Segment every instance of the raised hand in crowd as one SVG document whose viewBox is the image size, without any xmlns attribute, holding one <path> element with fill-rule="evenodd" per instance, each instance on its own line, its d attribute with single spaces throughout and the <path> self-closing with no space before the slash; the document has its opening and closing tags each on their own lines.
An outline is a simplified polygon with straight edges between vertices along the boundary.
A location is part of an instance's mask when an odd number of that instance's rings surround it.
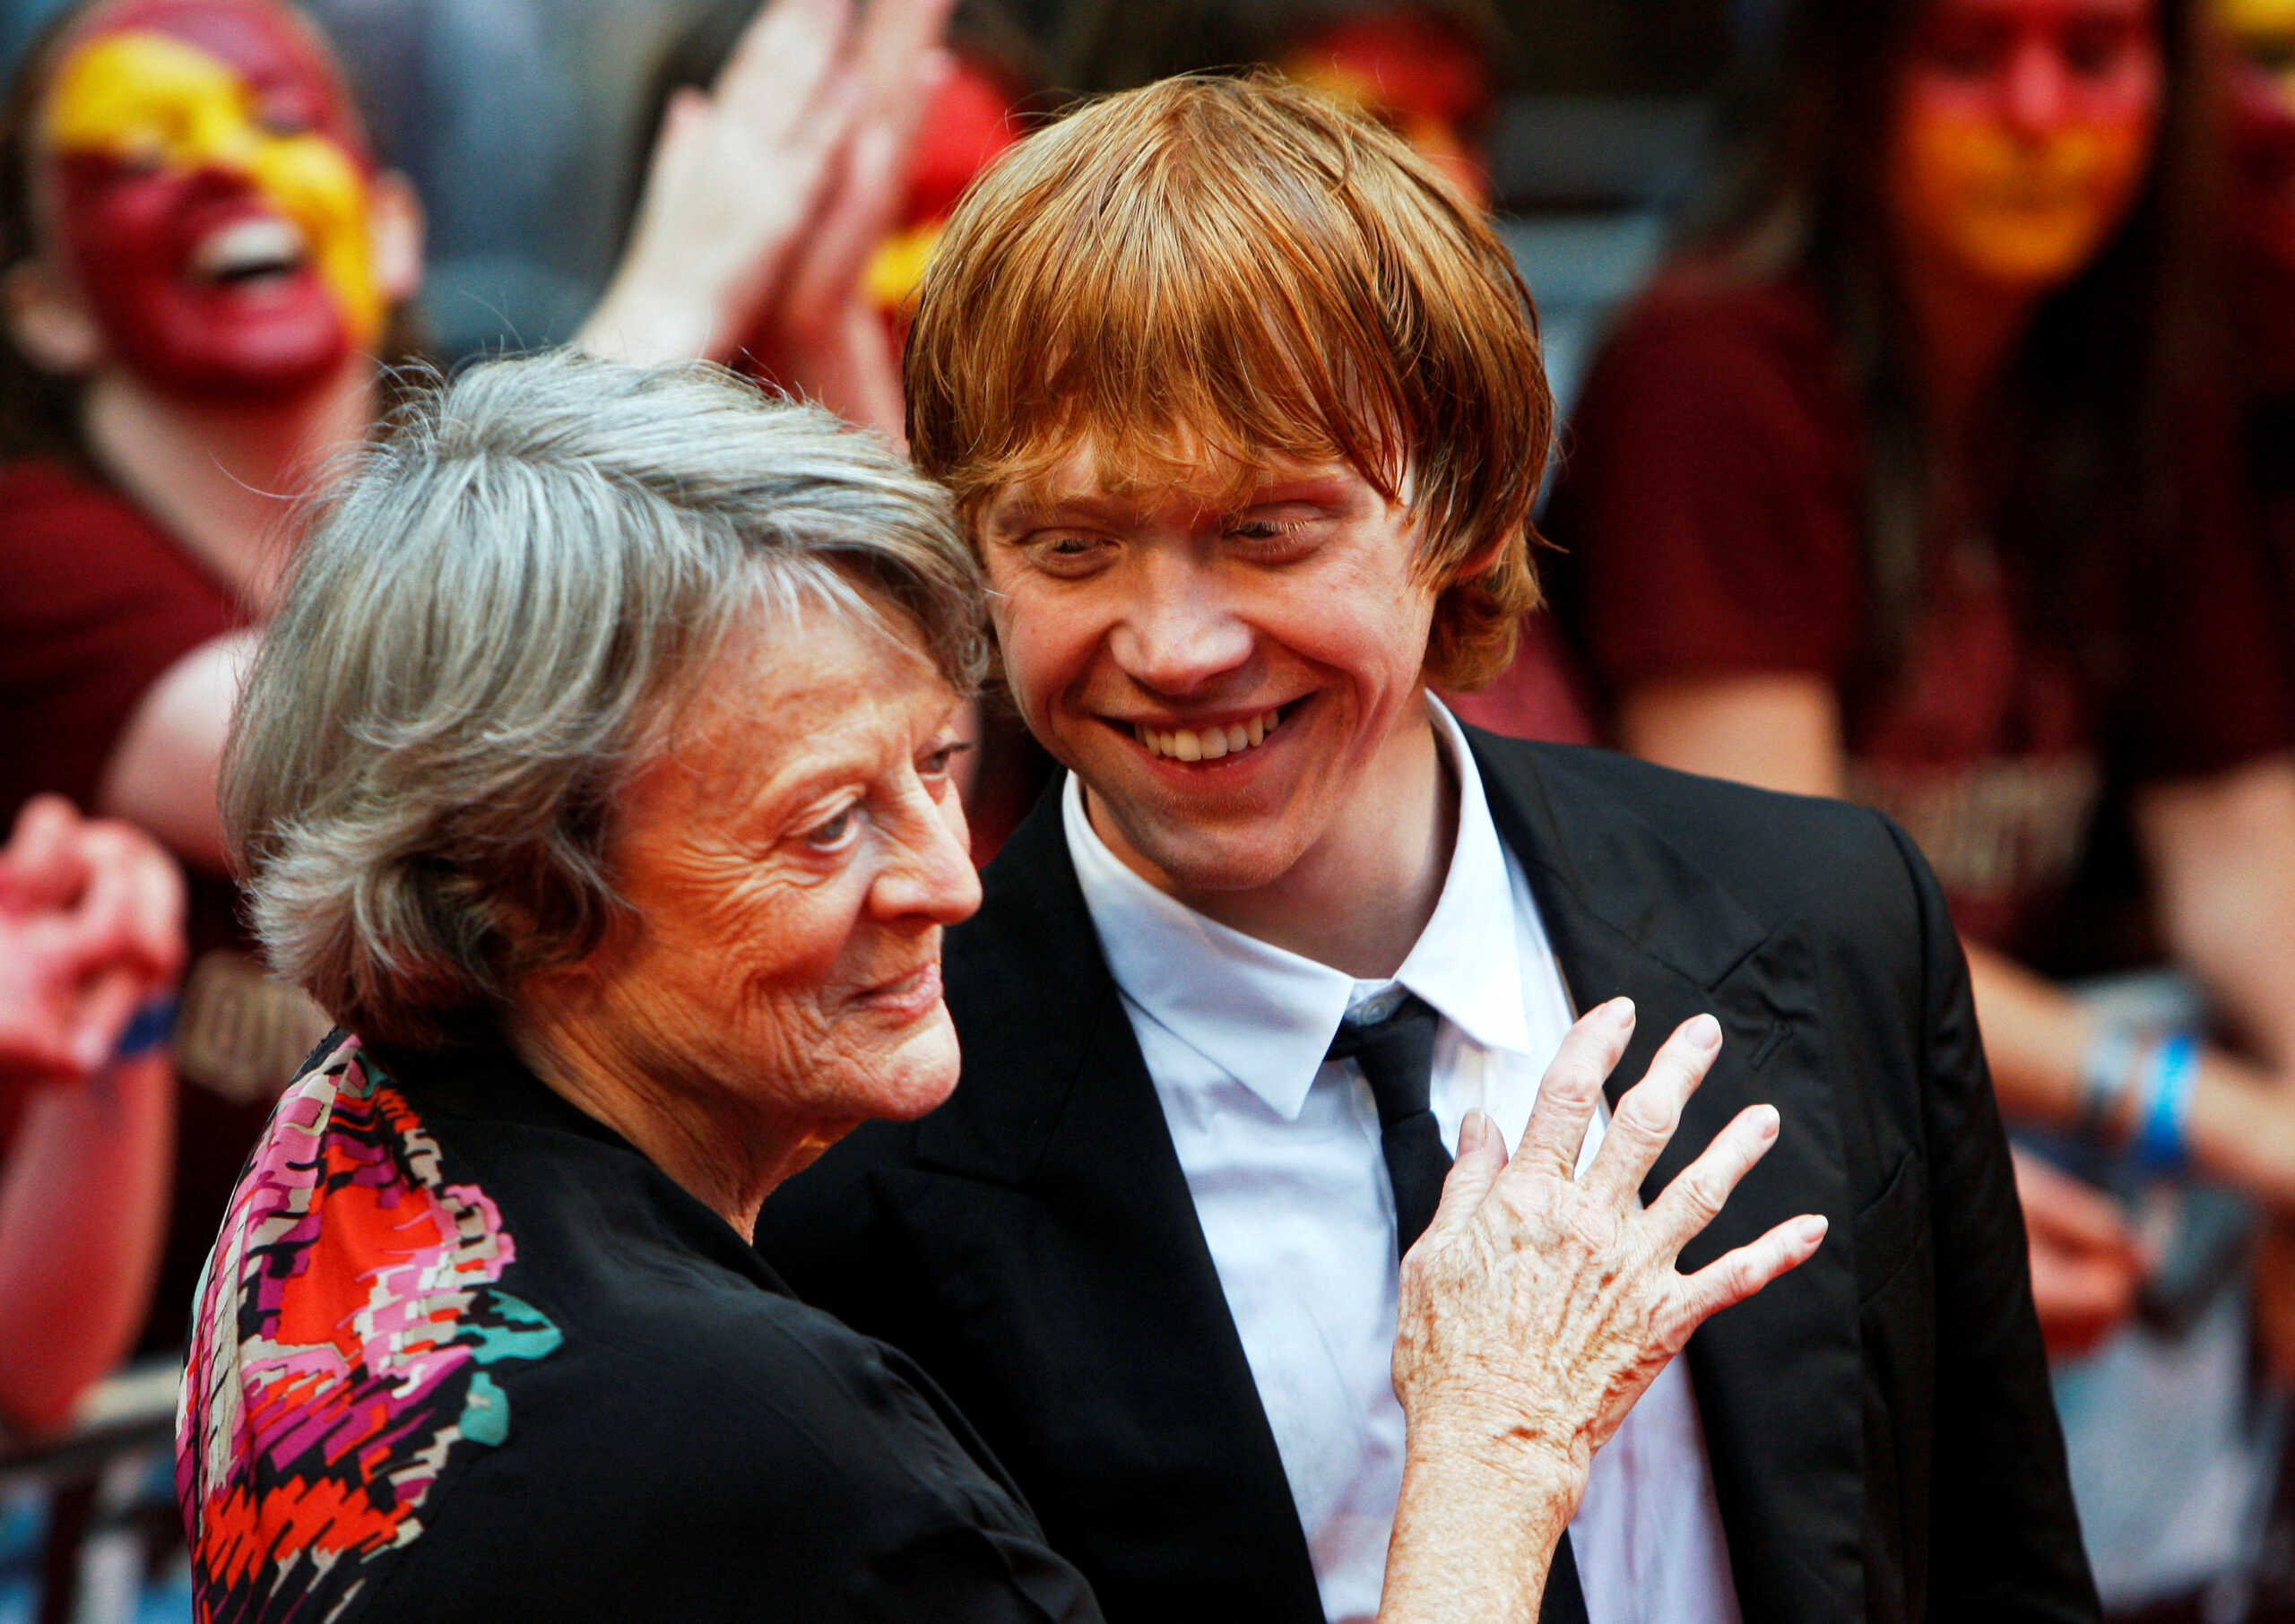
<svg viewBox="0 0 2295 1624">
<path fill-rule="evenodd" d="M 0 1166 L 0 1421 L 23 1432 L 47 1431 L 65 1421 L 78 1395 L 124 1355 L 141 1321 L 156 1266 L 169 1189 L 175 1095 L 160 1010 L 183 962 L 184 883 L 175 865 L 153 839 L 122 821 L 84 819 L 63 799 L 45 795 L 27 803 L 0 858 L 0 1099 L 5 1160 Z"/>
<path fill-rule="evenodd" d="M 897 440 L 902 424 L 896 360 L 882 321 L 863 298 L 862 272 L 896 208 L 917 122 L 948 61 L 938 46 L 953 0 L 876 0 L 856 19 L 851 0 L 771 0 L 745 31 L 711 91 L 679 91 L 666 111 L 629 241 L 608 290 L 576 341 L 595 354 L 642 362 L 695 357 L 728 361 L 747 350 L 784 384 Z"/>
</svg>

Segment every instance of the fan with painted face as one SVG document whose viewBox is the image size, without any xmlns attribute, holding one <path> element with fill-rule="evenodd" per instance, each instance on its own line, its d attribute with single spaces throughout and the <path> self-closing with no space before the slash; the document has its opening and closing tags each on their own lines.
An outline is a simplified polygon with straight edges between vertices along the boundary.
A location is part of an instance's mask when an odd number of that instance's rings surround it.
<svg viewBox="0 0 2295 1624">
<path fill-rule="evenodd" d="M 270 401 L 307 395 L 376 348 L 392 305 L 411 291 L 417 265 L 412 203 L 403 184 L 377 170 L 336 65 L 317 33 L 296 13 L 269 0 L 121 0 L 89 9 L 62 37 L 33 114 L 30 144 L 34 255 L 12 274 L 15 338 L 37 365 L 81 376 L 117 368 L 159 393 L 178 398 Z"/>
</svg>

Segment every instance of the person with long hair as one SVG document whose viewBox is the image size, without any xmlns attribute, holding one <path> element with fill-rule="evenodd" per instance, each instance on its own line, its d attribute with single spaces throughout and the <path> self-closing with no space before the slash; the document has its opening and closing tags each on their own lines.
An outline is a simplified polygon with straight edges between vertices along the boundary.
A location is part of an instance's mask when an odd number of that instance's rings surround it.
<svg viewBox="0 0 2295 1624">
<path fill-rule="evenodd" d="M 2083 1125 L 2164 1168 L 2189 1162 L 2285 1206 L 2295 1190 L 2295 771 L 2277 630 L 2240 507 L 2206 271 L 2213 150 L 2204 17 L 2189 0 L 1896 0 L 1801 6 L 1787 19 L 1772 94 L 1717 207 L 1613 335 L 1590 376 L 1548 529 L 1566 554 L 1556 584 L 1624 745 L 1674 766 L 1875 805 L 1902 822 L 1940 873 L 1970 955 L 1988 1059 L 2006 1110 L 2029 1120 Z M 2104 946 L 2065 909 L 2102 807 L 2124 795 L 2165 944 L 2240 1047 L 2120 1024 L 2071 998 L 2034 966 L 2073 966 Z M 2126 1315 L 2143 1265 L 2110 1206 L 2031 1162 L 2021 1170 L 2038 1292 L 2057 1347 L 2085 1346 Z"/>
</svg>

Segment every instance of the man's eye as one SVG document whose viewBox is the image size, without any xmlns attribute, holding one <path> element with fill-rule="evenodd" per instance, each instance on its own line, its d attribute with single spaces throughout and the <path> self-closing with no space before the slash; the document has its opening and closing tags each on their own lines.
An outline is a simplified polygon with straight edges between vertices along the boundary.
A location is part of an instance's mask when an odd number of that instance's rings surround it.
<svg viewBox="0 0 2295 1624">
<path fill-rule="evenodd" d="M 1312 549 L 1309 521 L 1303 519 L 1241 518 L 1229 523 L 1225 533 L 1243 558 L 1263 562 L 1285 563 L 1303 556 Z"/>
<path fill-rule="evenodd" d="M 1110 549 L 1105 539 L 1087 534 L 1053 532 L 1038 535 L 1024 544 L 1026 556 L 1037 567 L 1055 575 L 1071 575 L 1087 573 L 1104 562 Z"/>
</svg>

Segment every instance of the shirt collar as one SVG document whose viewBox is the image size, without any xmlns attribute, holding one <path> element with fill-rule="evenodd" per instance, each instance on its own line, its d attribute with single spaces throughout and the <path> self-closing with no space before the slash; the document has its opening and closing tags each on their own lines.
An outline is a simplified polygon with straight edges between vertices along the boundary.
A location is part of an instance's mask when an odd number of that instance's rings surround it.
<svg viewBox="0 0 2295 1624">
<path fill-rule="evenodd" d="M 1063 829 L 1086 903 L 1116 986 L 1148 1016 L 1289 1119 L 1302 1109 L 1331 1039 L 1350 1006 L 1396 983 L 1419 995 L 1479 1046 L 1528 1053 L 1529 1042 L 1511 879 L 1472 755 L 1456 719 L 1430 694 L 1427 703 L 1459 785 L 1459 825 L 1451 866 L 1433 915 L 1391 982 L 1364 980 L 1213 921 L 1153 887 L 1115 857 L 1089 824 L 1078 781 L 1071 775 L 1063 794 Z"/>
</svg>

